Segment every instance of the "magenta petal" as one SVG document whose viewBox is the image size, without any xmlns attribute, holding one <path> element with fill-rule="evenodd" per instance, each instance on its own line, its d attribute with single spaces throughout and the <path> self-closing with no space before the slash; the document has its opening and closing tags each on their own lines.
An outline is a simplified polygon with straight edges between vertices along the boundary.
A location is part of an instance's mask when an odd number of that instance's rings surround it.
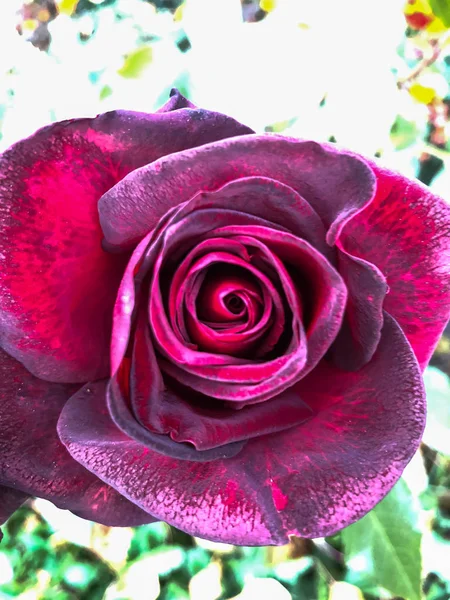
<svg viewBox="0 0 450 600">
<path fill-rule="evenodd" d="M 124 258 L 108 254 L 101 247 L 102 237 L 96 204 L 102 195 L 131 171 L 168 154 L 225 137 L 251 131 L 227 116 L 198 109 L 185 108 L 156 114 L 135 113 L 120 111 L 103 114 L 94 119 L 78 119 L 59 123 L 43 128 L 29 138 L 14 145 L 0 156 L 0 253 L 2 257 L 2 270 L 0 274 L 0 345 L 37 376 L 51 381 L 68 382 L 82 382 L 108 375 L 109 344 L 113 306 L 121 275 L 125 266 Z"/>
<path fill-rule="evenodd" d="M 379 345 L 371 361 L 356 373 L 345 372 L 324 361 L 308 376 L 296 386 L 296 390 L 315 411 L 316 416 L 294 435 L 284 432 L 277 439 L 277 449 L 271 462 L 277 486 L 286 500 L 286 509 L 280 514 L 285 530 L 302 536 L 311 537 L 330 535 L 361 517 L 383 498 L 399 478 L 419 446 L 425 423 L 425 393 L 419 367 L 411 348 L 400 327 L 390 315 L 385 313 L 382 333 Z M 284 457 L 296 456 L 287 462 Z"/>
<path fill-rule="evenodd" d="M 56 427 L 61 410 L 68 399 L 78 386 L 49 383 L 35 378 L 15 359 L 0 350 L 0 483 L 29 495 L 48 499 L 61 508 L 69 509 L 95 521 L 112 525 L 135 525 L 152 521 L 142 511 L 128 502 L 111 488 L 100 481 L 74 460 L 69 455 L 57 436 Z"/>
<path fill-rule="evenodd" d="M 123 394 L 117 379 L 113 378 L 106 389 L 101 387 L 101 382 L 95 383 L 95 395 L 103 397 L 105 389 L 106 391 L 108 409 L 115 426 L 126 436 L 142 444 L 147 448 L 160 454 L 176 459 L 185 461 L 204 462 L 213 461 L 219 459 L 229 458 L 239 453 L 246 441 L 229 441 L 225 440 L 223 444 L 205 449 L 198 450 L 189 443 L 177 443 L 168 436 L 155 433 L 144 427 L 134 417 Z M 64 423 L 68 424 L 69 416 L 76 410 L 81 408 L 89 397 L 87 386 L 79 391 L 73 398 L 64 415 Z M 109 432 L 105 432 L 106 440 L 110 439 Z M 79 431 L 79 435 L 83 436 L 84 432 Z M 100 435 L 99 442 L 104 438 Z"/>
<path fill-rule="evenodd" d="M 67 406 L 68 413 L 61 436 L 72 457 L 145 510 L 191 534 L 214 540 L 245 545 L 285 544 L 290 534 L 308 537 L 319 537 L 331 534 L 366 514 L 393 486 L 418 447 L 425 421 L 425 398 L 419 368 L 407 340 L 394 320 L 385 315 L 382 337 L 372 360 L 357 373 L 346 373 L 324 362 L 299 384 L 297 391 L 315 409 L 315 416 L 303 426 L 249 442 L 237 457 L 205 463 L 179 461 L 151 451 L 121 434 L 102 435 L 112 429 L 102 395 L 87 406 L 87 411 L 72 410 L 70 400 Z"/>
<path fill-rule="evenodd" d="M 291 188 L 305 199 L 330 229 L 328 233 L 329 242 L 333 243 L 344 223 L 370 202 L 375 192 L 375 178 L 371 169 L 364 161 L 331 147 L 324 147 L 314 142 L 306 142 L 275 135 L 246 135 L 217 142 L 168 156 L 131 174 L 101 198 L 99 205 L 100 219 L 106 240 L 113 245 L 127 247 L 147 233 L 170 208 L 190 199 L 199 192 L 217 190 L 231 181 L 254 176 L 275 180 Z M 262 203 L 260 217 L 265 218 L 265 209 Z"/>
<path fill-rule="evenodd" d="M 287 266 L 296 271 L 297 279 L 302 279 L 306 297 L 312 298 L 309 322 L 305 324 L 308 343 L 308 357 L 303 375 L 310 371 L 324 355 L 334 340 L 340 329 L 347 298 L 347 290 L 340 275 L 323 255 L 305 241 L 287 233 L 264 227 L 256 226 L 237 226 L 231 225 L 216 230 L 212 235 L 217 236 L 229 235 L 239 242 L 261 246 L 261 241 Z M 300 310 L 293 299 L 287 294 L 289 305 L 293 308 L 294 313 Z"/>
<path fill-rule="evenodd" d="M 385 299 L 384 308 L 396 318 L 410 342 L 422 368 L 426 366 L 450 315 L 450 207 L 420 183 L 411 181 L 400 175 L 389 171 L 375 164 L 370 163 L 378 179 L 378 189 L 375 199 L 364 211 L 348 222 L 341 235 L 341 243 L 348 252 L 376 265 L 386 278 L 390 290 Z"/>
<path fill-rule="evenodd" d="M 110 418 L 103 394 L 96 394 L 91 403 L 80 406 L 82 398 L 75 396 L 65 405 L 59 424 L 59 432 L 61 439 L 73 457 L 105 482 L 109 481 L 120 493 L 142 507 L 148 507 L 164 515 L 163 519 L 189 533 L 212 539 L 240 543 L 267 544 L 285 540 L 279 536 L 274 537 L 266 526 L 258 490 L 249 490 L 247 495 L 238 489 L 238 485 L 234 480 L 227 483 L 228 469 L 236 464 L 231 458 L 203 463 L 174 459 L 154 451 L 127 436 L 116 427 Z"/>
</svg>

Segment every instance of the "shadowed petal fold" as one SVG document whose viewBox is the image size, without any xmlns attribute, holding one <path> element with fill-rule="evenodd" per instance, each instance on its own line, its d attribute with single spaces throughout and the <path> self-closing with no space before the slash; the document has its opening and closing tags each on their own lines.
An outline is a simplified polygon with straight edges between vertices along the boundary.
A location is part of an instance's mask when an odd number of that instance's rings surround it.
<svg viewBox="0 0 450 600">
<path fill-rule="evenodd" d="M 344 281 L 348 295 L 348 300 L 342 325 L 331 350 L 334 361 L 340 367 L 347 370 L 358 370 L 371 359 L 379 343 L 383 322 L 383 306 L 388 289 L 385 278 L 376 266 L 362 259 L 351 255 L 339 247 L 338 258 L 338 270 Z M 340 240 L 336 244 L 340 247 Z"/>
</svg>

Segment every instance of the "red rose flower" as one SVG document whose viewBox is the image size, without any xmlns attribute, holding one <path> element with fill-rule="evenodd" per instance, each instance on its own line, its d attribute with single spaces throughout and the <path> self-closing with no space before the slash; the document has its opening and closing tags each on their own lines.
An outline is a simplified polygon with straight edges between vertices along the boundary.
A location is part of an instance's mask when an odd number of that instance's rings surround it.
<svg viewBox="0 0 450 600">
<path fill-rule="evenodd" d="M 421 374 L 450 315 L 450 209 L 426 188 L 361 157 L 329 145 L 269 134 L 257 135 L 227 116 L 197 109 L 176 92 L 162 110 L 152 115 L 119 111 L 55 124 L 10 147 L 0 158 L 0 341 L 1 345 L 0 446 L 0 523 L 29 495 L 45 498 L 83 517 L 106 524 L 130 526 L 162 519 L 196 536 L 238 544 L 284 544 L 290 533 L 308 537 L 327 536 L 363 516 L 389 491 L 418 447 L 425 420 L 425 400 Z"/>
</svg>

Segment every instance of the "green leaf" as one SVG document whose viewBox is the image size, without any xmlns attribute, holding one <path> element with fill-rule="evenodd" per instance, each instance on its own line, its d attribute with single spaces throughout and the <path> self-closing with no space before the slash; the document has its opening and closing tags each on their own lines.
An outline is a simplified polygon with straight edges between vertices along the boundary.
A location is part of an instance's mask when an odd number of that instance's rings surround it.
<svg viewBox="0 0 450 600">
<path fill-rule="evenodd" d="M 103 100 L 107 98 L 112 95 L 113 91 L 111 87 L 109 85 L 105 85 L 101 88 L 99 96 L 100 100 Z"/>
<path fill-rule="evenodd" d="M 141 46 L 127 55 L 124 60 L 122 67 L 118 70 L 118 74 L 125 78 L 139 78 L 152 61 L 153 55 L 152 46 Z"/>
<path fill-rule="evenodd" d="M 446 27 L 450 27 L 450 0 L 430 0 L 430 5 L 433 12 L 435 16 L 441 19 Z"/>
<path fill-rule="evenodd" d="M 328 582 L 322 570 L 318 568 L 317 577 L 317 600 L 329 600 L 330 591 Z"/>
<path fill-rule="evenodd" d="M 397 150 L 402 150 L 416 143 L 419 134 L 419 130 L 416 124 L 412 121 L 407 120 L 400 115 L 397 115 L 396 119 L 391 129 L 390 134 L 391 140 Z"/>
<path fill-rule="evenodd" d="M 345 558 L 350 571 L 349 576 L 353 583 L 367 589 L 370 586 L 382 587 L 393 594 L 411 600 L 421 600 L 421 534 L 417 527 L 417 516 L 412 495 L 404 481 L 400 480 L 386 497 L 369 513 L 361 520 L 342 531 Z M 358 580 L 358 574 L 363 577 Z"/>
</svg>

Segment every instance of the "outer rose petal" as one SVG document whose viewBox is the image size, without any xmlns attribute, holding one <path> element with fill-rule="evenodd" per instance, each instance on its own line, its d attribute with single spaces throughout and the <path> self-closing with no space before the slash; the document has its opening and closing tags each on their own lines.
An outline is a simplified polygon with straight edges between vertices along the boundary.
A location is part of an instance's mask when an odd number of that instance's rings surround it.
<svg viewBox="0 0 450 600">
<path fill-rule="evenodd" d="M 417 448 L 423 429 L 425 417 L 424 389 L 416 359 L 402 331 L 389 315 L 385 315 L 384 326 L 379 346 L 372 360 L 356 373 L 343 372 L 330 364 L 323 362 L 297 386 L 297 391 L 318 413 L 303 426 L 249 442 L 236 457 L 202 464 L 176 460 L 158 454 L 124 435 L 111 423 L 102 393 L 87 404 L 75 395 L 64 408 L 59 425 L 60 436 L 73 457 L 103 480 L 150 513 L 190 533 L 210 539 L 245 545 L 284 544 L 290 534 L 318 537 L 331 534 L 361 517 L 380 501 L 398 479 Z"/>
<path fill-rule="evenodd" d="M 377 176 L 378 184 L 376 197 L 366 209 L 347 223 L 341 235 L 341 242 L 347 251 L 376 265 L 386 278 L 390 290 L 384 301 L 384 308 L 396 318 L 411 344 L 422 369 L 426 366 L 441 334 L 450 316 L 450 207 L 439 198 L 431 194 L 427 188 L 418 182 L 413 182 L 400 175 L 389 171 L 373 163 L 369 163 Z"/>
<path fill-rule="evenodd" d="M 102 235 L 97 214 L 97 202 L 102 195 L 131 171 L 165 155 L 226 137 L 251 132 L 229 117 L 200 109 L 169 110 L 184 103 L 182 97 L 174 96 L 161 114 L 149 114 L 120 111 L 108 113 L 95 118 L 66 121 L 43 128 L 29 138 L 14 145 L 0 157 L 0 345 L 21 362 L 35 375 L 51 381 L 82 382 L 108 375 L 109 346 L 113 305 L 125 264 L 124 258 L 110 255 L 101 248 Z"/>
<path fill-rule="evenodd" d="M 69 397 L 76 390 L 76 386 L 64 384 L 52 384 L 35 378 L 17 361 L 0 350 L 0 484 L 13 487 L 19 492 L 48 499 L 61 508 L 69 509 L 86 518 L 110 525 L 127 525 L 131 526 L 152 522 L 151 518 L 125 499 L 109 486 L 104 484 L 71 458 L 57 436 L 56 425 L 62 408 Z"/>
<path fill-rule="evenodd" d="M 328 240 L 331 244 L 346 221 L 370 202 L 374 194 L 376 182 L 372 171 L 363 160 L 332 147 L 275 135 L 252 135 L 232 138 L 168 156 L 131 174 L 102 197 L 99 203 L 100 222 L 107 241 L 111 245 L 126 248 L 140 240 L 170 208 L 190 199 L 199 192 L 216 190 L 231 181 L 253 176 L 258 176 L 276 180 L 292 188 L 306 200 L 318 214 L 329 229 Z M 261 217 L 265 218 L 263 208 Z"/>
</svg>

